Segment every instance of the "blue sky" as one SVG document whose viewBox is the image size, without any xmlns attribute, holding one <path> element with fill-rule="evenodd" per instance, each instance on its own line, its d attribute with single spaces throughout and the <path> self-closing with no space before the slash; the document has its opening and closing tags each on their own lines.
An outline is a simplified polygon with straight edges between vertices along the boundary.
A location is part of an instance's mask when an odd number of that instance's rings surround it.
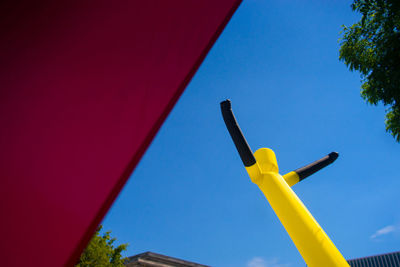
<svg viewBox="0 0 400 267">
<path fill-rule="evenodd" d="M 294 186 L 294 190 L 346 258 L 354 258 L 400 250 L 399 174 L 400 146 L 384 129 L 384 106 L 368 106 L 359 95 L 360 78 L 358 73 L 352 73 L 338 60 L 339 34 L 342 24 L 351 25 L 360 17 L 350 9 L 351 1 L 264 1 L 250 0 L 243 2 L 212 49 L 157 135 L 115 203 L 103 222 L 105 230 L 111 230 L 118 242 L 130 244 L 126 256 L 150 251 L 214 266 L 245 267 L 304 266 L 304 262 L 260 190 L 249 179 L 226 129 L 219 110 L 219 102 L 227 98 L 231 99 L 236 117 L 253 151 L 261 147 L 269 147 L 275 151 L 282 174 L 307 164 L 333 151 L 339 152 L 340 156 L 334 164 Z"/>
</svg>

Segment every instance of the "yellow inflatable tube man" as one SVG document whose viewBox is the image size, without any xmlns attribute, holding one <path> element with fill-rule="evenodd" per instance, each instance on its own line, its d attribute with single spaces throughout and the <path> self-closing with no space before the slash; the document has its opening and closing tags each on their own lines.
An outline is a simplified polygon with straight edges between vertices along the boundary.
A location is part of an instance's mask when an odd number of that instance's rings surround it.
<svg viewBox="0 0 400 267">
<path fill-rule="evenodd" d="M 327 156 L 309 165 L 291 172 L 283 176 L 280 175 L 275 154 L 270 148 L 262 148 L 258 150 L 253 154 L 237 123 L 232 111 L 230 100 L 221 102 L 221 109 L 225 123 L 233 140 L 252 182 L 258 185 L 286 230 L 308 266 L 313 267 L 349 266 L 347 262 L 336 247 L 291 188 L 291 186 L 333 162 L 338 156 L 337 152 L 332 152 Z"/>
</svg>

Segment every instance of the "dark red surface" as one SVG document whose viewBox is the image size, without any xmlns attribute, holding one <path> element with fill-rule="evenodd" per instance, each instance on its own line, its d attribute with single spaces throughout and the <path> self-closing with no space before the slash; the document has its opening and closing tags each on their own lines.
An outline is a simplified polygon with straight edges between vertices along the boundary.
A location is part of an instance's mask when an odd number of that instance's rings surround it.
<svg viewBox="0 0 400 267">
<path fill-rule="evenodd" d="M 54 266 L 73 265 L 103 217 L 123 186 L 154 136 L 216 39 L 239 4 L 238 0 L 200 1 L 177 0 L 173 1 L 135 1 L 131 0 L 111 1 L 59 1 L 11 1 L 0 3 L 0 150 L 0 192 L 1 266 Z"/>
</svg>

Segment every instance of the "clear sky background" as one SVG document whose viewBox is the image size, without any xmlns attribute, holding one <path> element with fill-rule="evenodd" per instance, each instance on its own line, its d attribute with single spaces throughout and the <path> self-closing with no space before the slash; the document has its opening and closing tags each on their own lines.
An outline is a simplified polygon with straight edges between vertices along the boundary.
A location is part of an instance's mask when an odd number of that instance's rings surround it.
<svg viewBox="0 0 400 267">
<path fill-rule="evenodd" d="M 231 99 L 235 115 L 253 151 L 261 147 L 269 147 L 275 151 L 280 169 L 283 174 L 318 159 L 332 151 L 337 151 L 340 155 L 335 163 L 293 187 L 295 191 L 342 253 L 348 259 L 400 250 L 400 201 L 399 197 L 400 179 L 400 145 L 385 131 L 384 122 L 385 107 L 368 106 L 360 96 L 360 78 L 358 73 L 352 73 L 338 60 L 339 34 L 342 24 L 351 25 L 359 19 L 359 15 L 350 10 L 351 1 L 280 1 L 244 0 L 172 111 L 103 222 L 105 230 L 110 230 L 120 243 L 129 243 L 127 256 L 150 251 L 213 266 L 240 267 L 305 266 L 304 262 L 265 198 L 256 185 L 251 183 L 222 119 L 219 102 L 227 98 Z"/>
</svg>

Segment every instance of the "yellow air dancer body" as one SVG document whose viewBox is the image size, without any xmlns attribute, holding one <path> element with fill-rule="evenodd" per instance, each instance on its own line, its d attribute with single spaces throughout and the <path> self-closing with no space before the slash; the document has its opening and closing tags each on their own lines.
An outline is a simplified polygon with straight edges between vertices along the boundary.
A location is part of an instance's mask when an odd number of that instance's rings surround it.
<svg viewBox="0 0 400 267">
<path fill-rule="evenodd" d="M 333 162 L 337 158 L 337 153 L 333 153 L 321 160 L 313 164 L 289 173 L 283 176 L 280 175 L 278 166 L 274 152 L 270 149 L 266 148 L 262 148 L 256 151 L 254 157 L 237 124 L 232 113 L 229 100 L 220 103 L 222 110 L 225 122 L 250 177 L 253 183 L 257 184 L 265 196 L 286 230 L 308 266 L 313 267 L 349 266 L 347 262 L 308 210 L 290 187 L 304 178 Z"/>
</svg>

